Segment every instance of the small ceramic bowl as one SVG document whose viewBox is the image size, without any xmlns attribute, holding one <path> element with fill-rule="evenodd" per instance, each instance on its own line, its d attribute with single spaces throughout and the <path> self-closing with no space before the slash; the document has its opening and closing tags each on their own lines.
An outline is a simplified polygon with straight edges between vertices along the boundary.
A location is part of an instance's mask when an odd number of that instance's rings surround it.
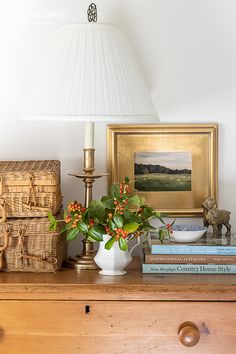
<svg viewBox="0 0 236 354">
<path fill-rule="evenodd" d="M 190 225 L 174 225 L 172 226 L 173 230 L 173 234 L 170 236 L 170 240 L 174 242 L 187 243 L 195 242 L 199 240 L 204 234 L 206 232 L 207 228 L 199 225 L 188 224 Z"/>
</svg>

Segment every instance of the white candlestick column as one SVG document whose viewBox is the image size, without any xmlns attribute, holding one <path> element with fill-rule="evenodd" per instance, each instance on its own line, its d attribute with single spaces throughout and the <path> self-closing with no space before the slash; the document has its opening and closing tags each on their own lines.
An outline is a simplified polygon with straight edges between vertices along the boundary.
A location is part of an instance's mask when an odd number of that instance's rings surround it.
<svg viewBox="0 0 236 354">
<path fill-rule="evenodd" d="M 94 148 L 94 122 L 86 122 L 85 129 L 85 139 L 84 148 Z"/>
</svg>

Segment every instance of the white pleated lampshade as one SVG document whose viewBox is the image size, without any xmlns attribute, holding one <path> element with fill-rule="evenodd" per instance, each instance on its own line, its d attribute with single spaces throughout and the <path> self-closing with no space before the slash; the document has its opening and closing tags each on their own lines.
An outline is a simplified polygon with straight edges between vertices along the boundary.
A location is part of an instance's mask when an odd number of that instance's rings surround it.
<svg viewBox="0 0 236 354">
<path fill-rule="evenodd" d="M 58 29 L 49 55 L 46 59 L 47 64 L 44 69 L 41 86 L 40 102 L 35 119 L 45 120 L 98 121 L 129 121 L 138 122 L 152 119 L 157 121 L 156 112 L 138 66 L 136 58 L 129 45 L 124 32 L 116 26 L 108 24 L 89 23 L 62 26 Z"/>
</svg>

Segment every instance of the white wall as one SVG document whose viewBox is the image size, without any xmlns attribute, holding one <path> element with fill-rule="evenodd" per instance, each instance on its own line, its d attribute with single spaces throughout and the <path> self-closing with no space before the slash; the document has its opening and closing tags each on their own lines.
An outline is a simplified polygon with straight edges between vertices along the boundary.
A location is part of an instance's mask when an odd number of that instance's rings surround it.
<svg viewBox="0 0 236 354">
<path fill-rule="evenodd" d="M 161 122 L 219 122 L 219 205 L 232 211 L 232 226 L 236 229 L 236 212 L 235 208 L 236 188 L 236 165 L 235 160 L 236 140 L 235 136 L 236 96 L 236 23 L 235 18 L 236 2 L 231 0 L 96 0 L 99 22 L 112 22 L 124 28 L 137 55 Z M 83 183 L 66 175 L 70 172 L 81 170 L 82 164 L 83 132 L 83 123 L 33 123 L 17 122 L 17 118 L 27 109 L 32 79 L 39 66 L 48 43 L 56 28 L 61 24 L 86 21 L 86 13 L 89 2 L 84 0 L 1 0 L 0 5 L 0 154 L 0 160 L 13 159 L 45 159 L 56 158 L 62 161 L 63 191 L 65 202 L 72 199 L 83 200 Z M 96 127 L 96 165 L 98 170 L 106 172 L 106 127 L 102 124 Z M 106 192 L 106 178 L 97 181 L 94 190 L 95 199 Z"/>
</svg>

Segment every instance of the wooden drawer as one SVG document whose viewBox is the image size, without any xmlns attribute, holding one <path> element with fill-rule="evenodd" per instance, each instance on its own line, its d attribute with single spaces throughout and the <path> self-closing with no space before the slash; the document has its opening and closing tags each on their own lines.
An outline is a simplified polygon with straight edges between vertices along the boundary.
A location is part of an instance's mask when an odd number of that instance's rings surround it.
<svg viewBox="0 0 236 354">
<path fill-rule="evenodd" d="M 236 342 L 236 303 L 206 302 L 156 302 L 124 301 L 92 301 L 88 302 L 78 301 L 0 301 L 0 354 L 37 354 L 41 353 L 56 354 L 127 354 L 131 353 L 150 354 L 162 353 L 181 354 L 187 353 L 210 354 L 235 354 Z M 193 321 L 200 330 L 200 340 L 195 346 L 188 348 L 179 343 L 178 328 L 184 321 Z"/>
</svg>

